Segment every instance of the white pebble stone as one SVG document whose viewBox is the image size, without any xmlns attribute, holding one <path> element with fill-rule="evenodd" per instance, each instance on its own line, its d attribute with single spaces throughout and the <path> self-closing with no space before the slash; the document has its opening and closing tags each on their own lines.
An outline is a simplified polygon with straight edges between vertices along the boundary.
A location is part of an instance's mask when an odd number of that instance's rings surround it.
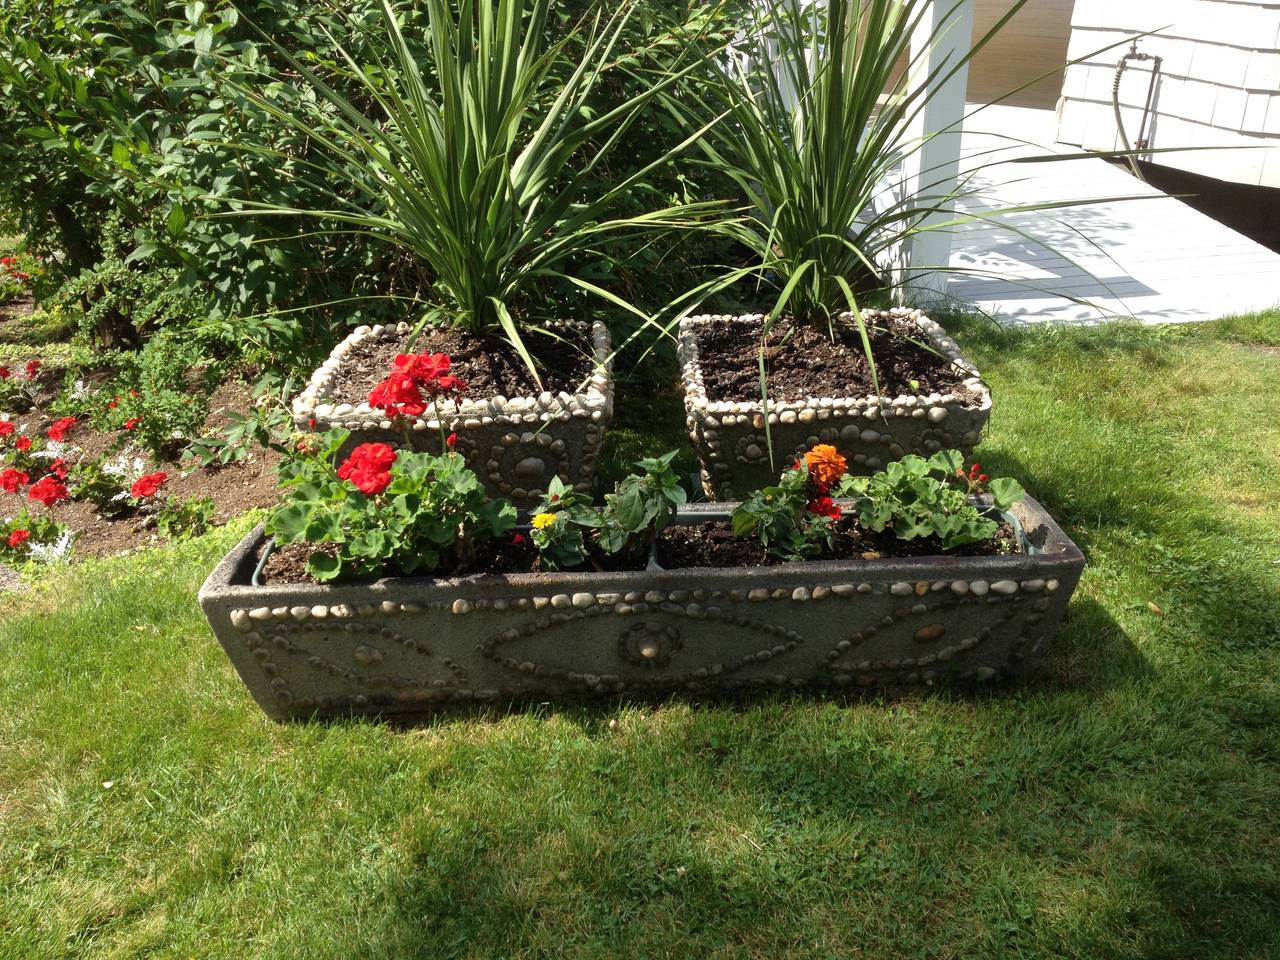
<svg viewBox="0 0 1280 960">
<path fill-rule="evenodd" d="M 938 423 L 945 419 L 948 415 L 948 410 L 943 407 L 933 407 L 928 412 L 928 420 L 933 423 Z"/>
<path fill-rule="evenodd" d="M 968 581 L 958 580 L 951 583 L 951 590 L 958 595 L 964 596 L 970 592 L 970 587 Z"/>
<path fill-rule="evenodd" d="M 595 605 L 595 598 L 593 594 L 585 592 L 574 593 L 571 599 L 572 605 L 577 608 L 583 609 Z"/>
<path fill-rule="evenodd" d="M 769 599 L 769 590 L 762 588 L 755 588 L 748 592 L 747 597 L 749 601 L 761 601 Z"/>
<path fill-rule="evenodd" d="M 382 602 L 379 606 L 382 613 L 389 615 L 399 614 L 399 604 L 393 601 L 387 600 Z"/>
<path fill-rule="evenodd" d="M 812 600 L 821 600 L 826 598 L 831 595 L 831 588 L 819 585 L 821 586 L 815 586 L 812 591 Z"/>
<path fill-rule="evenodd" d="M 451 612 L 456 615 L 467 614 L 471 609 L 471 605 L 466 599 L 460 598 L 454 601 L 451 607 Z"/>
<path fill-rule="evenodd" d="M 549 598 L 544 596 L 535 596 L 533 599 L 533 603 L 534 609 L 539 610 L 544 609 L 550 602 Z"/>
<path fill-rule="evenodd" d="M 987 581 L 981 580 L 970 582 L 969 587 L 970 591 L 976 596 L 983 596 L 987 594 L 989 590 L 989 585 Z"/>
<path fill-rule="evenodd" d="M 232 609 L 229 614 L 230 620 L 233 626 L 239 630 L 246 631 L 250 629 L 252 622 L 249 617 L 247 611 L 240 609 Z"/>
<path fill-rule="evenodd" d="M 329 614 L 329 611 L 327 607 L 322 605 L 317 605 L 312 607 L 310 612 L 312 617 L 317 618 L 327 618 Z"/>
<path fill-rule="evenodd" d="M 810 593 L 808 589 L 803 587 L 796 587 L 791 594 L 791 598 L 796 601 L 806 601 L 810 599 Z"/>
<path fill-rule="evenodd" d="M 898 596 L 904 596 L 912 594 L 914 591 L 912 585 L 906 582 L 895 582 L 890 589 L 891 594 Z"/>
<path fill-rule="evenodd" d="M 1046 582 L 1046 590 L 1049 592 L 1055 592 L 1059 587 L 1059 581 L 1055 579 L 1051 579 Z"/>
<path fill-rule="evenodd" d="M 1038 592 L 1045 588 L 1045 581 L 1041 579 L 1032 579 L 1021 582 L 1021 589 L 1030 592 Z"/>
<path fill-rule="evenodd" d="M 551 606 L 556 609 L 564 609 L 572 606 L 572 600 L 570 596 L 565 594 L 553 595 L 551 599 Z"/>
<path fill-rule="evenodd" d="M 853 584 L 846 583 L 833 585 L 831 589 L 834 594 L 841 597 L 846 597 L 850 596 L 854 593 L 855 589 Z"/>
<path fill-rule="evenodd" d="M 998 593 L 1008 595 L 1015 593 L 1019 587 L 1018 582 L 1011 580 L 1002 580 L 991 583 L 991 589 Z"/>
<path fill-rule="evenodd" d="M 304 606 L 295 606 L 290 609 L 290 614 L 295 620 L 302 621 L 308 619 L 311 614 L 311 608 Z"/>
<path fill-rule="evenodd" d="M 873 589 L 872 584 L 864 582 L 857 585 L 857 592 L 862 594 L 871 593 Z"/>
</svg>

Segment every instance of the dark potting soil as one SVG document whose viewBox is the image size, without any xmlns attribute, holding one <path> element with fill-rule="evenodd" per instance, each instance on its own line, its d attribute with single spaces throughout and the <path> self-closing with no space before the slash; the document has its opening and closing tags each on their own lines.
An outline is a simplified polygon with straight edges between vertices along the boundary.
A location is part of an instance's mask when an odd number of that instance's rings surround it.
<svg viewBox="0 0 1280 960">
<path fill-rule="evenodd" d="M 448 354 L 452 362 L 451 372 L 467 384 L 466 398 L 534 396 L 543 391 L 575 393 L 581 391 L 594 366 L 590 327 L 582 324 L 565 331 L 563 340 L 532 332 L 522 332 L 522 338 L 542 378 L 542 388 L 538 386 L 524 361 L 505 340 L 481 336 L 453 328 L 431 328 L 422 334 L 412 348 L 417 353 L 427 352 Z M 408 336 L 394 339 L 367 338 L 359 342 L 347 353 L 338 369 L 333 388 L 333 402 L 357 404 L 365 402 L 371 389 L 387 377 L 395 356 L 410 349 Z"/>
<path fill-rule="evenodd" d="M 666 569 L 705 567 L 754 567 L 775 565 L 784 562 L 768 554 L 755 538 L 734 538 L 730 521 L 710 521 L 699 524 L 668 527 L 658 538 L 656 549 L 658 562 Z M 966 556 L 1006 555 L 1018 552 L 1016 533 L 1010 525 L 1002 522 L 992 539 L 945 552 L 936 537 L 901 542 L 888 531 L 878 534 L 862 530 L 851 517 L 840 521 L 834 548 L 814 560 L 867 559 L 937 555 Z M 524 534 L 518 544 L 512 536 L 484 542 L 477 548 L 475 562 L 466 569 L 441 570 L 419 575 L 446 578 L 482 574 L 504 574 L 546 572 L 532 542 Z M 332 552 L 332 546 L 301 543 L 275 547 L 263 569 L 261 584 L 314 583 L 307 571 L 307 562 L 313 551 Z M 564 572 L 618 572 L 643 570 L 647 560 L 641 556 L 607 555 L 590 546 L 588 563 Z"/>
<path fill-rule="evenodd" d="M 769 397 L 775 401 L 798 401 L 813 397 L 865 397 L 876 392 L 859 332 L 853 325 L 836 327 L 834 342 L 824 331 L 784 321 L 770 331 L 765 356 Z M 880 318 L 867 328 L 882 395 L 891 396 L 953 392 L 958 398 L 970 392 L 961 385 L 966 375 L 952 368 L 950 360 L 911 341 L 928 342 L 911 320 L 896 318 Z M 760 393 L 758 363 L 762 322 L 720 319 L 698 327 L 697 343 L 703 382 L 709 401 L 739 401 L 757 399 Z"/>
<path fill-rule="evenodd" d="M 668 569 L 703 567 L 754 567 L 775 565 L 786 562 L 767 553 L 758 540 L 734 537 L 731 522 L 720 520 L 694 525 L 668 528 L 659 536 L 656 551 L 659 564 Z M 851 518 L 846 517 L 838 522 L 833 548 L 812 559 L 819 560 L 898 558 L 935 555 L 964 556 L 1006 555 L 1018 552 L 1017 537 L 1011 525 L 1003 522 L 990 540 L 946 551 L 936 536 L 907 541 L 897 539 L 890 531 L 876 533 L 864 530 Z"/>
<path fill-rule="evenodd" d="M 444 569 L 430 572 L 417 571 L 412 575 L 449 578 L 483 574 L 503 574 L 549 572 L 542 566 L 537 550 L 525 534 L 521 534 L 522 540 L 517 543 L 512 535 L 482 543 L 477 548 L 474 562 L 465 568 Z M 274 547 L 260 578 L 260 584 L 316 583 L 307 570 L 307 562 L 314 552 L 333 553 L 333 546 L 322 544 L 297 543 Z M 619 554 L 609 555 L 589 546 L 587 563 L 565 572 L 616 572 L 644 569 L 648 558 Z M 386 576 L 399 576 L 397 571 L 387 571 Z M 258 548 L 257 557 L 261 556 L 264 546 Z M 352 582 L 353 578 L 344 578 L 343 582 Z"/>
</svg>

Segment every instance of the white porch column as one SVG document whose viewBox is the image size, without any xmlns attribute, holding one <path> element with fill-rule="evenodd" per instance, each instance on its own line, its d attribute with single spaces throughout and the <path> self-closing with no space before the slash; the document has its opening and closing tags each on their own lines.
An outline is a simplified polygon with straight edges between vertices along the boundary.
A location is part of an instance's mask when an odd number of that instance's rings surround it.
<svg viewBox="0 0 1280 960">
<path fill-rule="evenodd" d="M 938 133 L 907 159 L 904 180 L 905 194 L 923 199 L 948 196 L 955 188 L 958 169 L 968 70 L 968 63 L 933 91 L 906 133 L 907 143 L 915 143 L 932 133 Z M 975 0 L 917 0 L 928 4 L 912 39 L 911 56 L 919 59 L 918 77 L 920 82 L 940 68 L 944 74 L 970 51 Z M 949 274 L 931 269 L 948 265 L 952 238 L 947 231 L 932 231 L 912 237 L 905 252 L 904 297 L 917 305 L 924 306 L 944 302 Z M 923 224 L 943 222 L 951 218 L 950 210 L 933 213 Z"/>
</svg>

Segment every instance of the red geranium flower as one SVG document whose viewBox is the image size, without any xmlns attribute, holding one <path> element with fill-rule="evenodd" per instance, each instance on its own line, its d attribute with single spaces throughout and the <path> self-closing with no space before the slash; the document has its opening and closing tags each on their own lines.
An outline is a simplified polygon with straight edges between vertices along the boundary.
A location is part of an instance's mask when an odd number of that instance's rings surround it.
<svg viewBox="0 0 1280 960">
<path fill-rule="evenodd" d="M 812 499 L 807 505 L 807 510 L 812 513 L 834 519 L 839 519 L 841 515 L 839 507 L 831 497 L 823 495 Z"/>
<path fill-rule="evenodd" d="M 7 379 L 11 376 L 11 372 L 8 368 L 4 366 L 0 366 L 0 379 Z"/>
<path fill-rule="evenodd" d="M 438 378 L 434 383 L 435 389 L 431 389 L 432 385 L 428 383 L 428 389 L 434 393 L 438 391 L 443 393 L 454 392 L 464 392 L 468 389 L 466 383 L 455 376 L 449 375 Z"/>
<path fill-rule="evenodd" d="M 168 479 L 167 474 L 162 471 L 159 471 L 142 476 L 133 483 L 130 490 L 131 496 L 137 499 L 142 499 L 154 496 L 159 489 Z"/>
<path fill-rule="evenodd" d="M 76 417 L 72 416 L 68 416 L 57 420 L 48 428 L 47 435 L 50 440 L 57 442 L 63 441 L 71 428 L 78 422 Z"/>
<path fill-rule="evenodd" d="M 26 451 L 31 449 L 32 445 L 32 440 L 27 435 L 20 435 L 15 441 L 15 448 L 19 451 Z"/>
<path fill-rule="evenodd" d="M 389 471 L 397 456 L 396 451 L 385 443 L 367 443 L 358 445 L 338 470 L 338 475 L 341 479 L 348 480 L 359 490 L 368 495 L 376 495 L 382 493 L 389 484 L 391 479 Z"/>
<path fill-rule="evenodd" d="M 136 417 L 128 420 L 123 424 L 123 429 L 129 431 L 134 430 L 141 421 L 142 417 Z"/>
<path fill-rule="evenodd" d="M 10 533 L 8 540 L 8 546 L 12 549 L 16 549 L 21 546 L 24 542 L 30 538 L 30 532 L 22 529 L 16 529 Z"/>
<path fill-rule="evenodd" d="M 62 458 L 57 458 L 50 464 L 50 471 L 61 480 L 65 480 L 68 474 L 68 463 Z"/>
<path fill-rule="evenodd" d="M 15 468 L 7 468 L 0 472 L 0 488 L 9 493 L 15 493 L 19 492 L 20 488 L 28 483 L 30 478 L 28 474 Z"/>
<path fill-rule="evenodd" d="M 458 436 L 456 432 L 451 432 L 446 439 L 446 444 L 448 448 L 452 450 L 456 447 Z"/>
<path fill-rule="evenodd" d="M 519 545 L 525 542 L 525 538 L 522 533 L 517 532 L 513 534 L 511 541 L 513 545 Z"/>
<path fill-rule="evenodd" d="M 118 406 L 120 397 L 115 397 L 108 403 L 107 408 L 109 410 L 113 410 Z"/>
<path fill-rule="evenodd" d="M 425 412 L 426 406 L 413 376 L 403 371 L 396 371 L 369 392 L 368 401 L 371 407 L 383 410 L 391 416 L 417 417 Z"/>
<path fill-rule="evenodd" d="M 55 504 L 68 498 L 69 494 L 66 486 L 53 476 L 46 476 L 30 487 L 27 494 L 29 500 L 41 502 L 47 507 L 51 507 Z"/>
<path fill-rule="evenodd" d="M 28 379 L 36 379 L 42 364 L 40 360 L 36 359 L 31 359 L 25 365 L 25 372 Z"/>
<path fill-rule="evenodd" d="M 0 420 L 0 437 L 5 437 L 13 434 L 15 430 L 14 424 L 10 421 L 6 420 Z"/>
<path fill-rule="evenodd" d="M 447 354 L 440 353 L 424 353 L 415 355 L 405 354 L 396 355 L 392 365 L 394 371 L 410 374 L 416 381 L 422 382 L 433 381 L 448 373 L 451 366 L 451 361 Z"/>
</svg>

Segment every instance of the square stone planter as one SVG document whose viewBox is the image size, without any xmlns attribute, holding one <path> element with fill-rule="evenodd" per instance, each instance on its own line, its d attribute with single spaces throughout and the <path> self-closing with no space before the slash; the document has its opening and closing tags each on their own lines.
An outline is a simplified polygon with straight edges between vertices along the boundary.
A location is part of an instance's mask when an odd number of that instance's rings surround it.
<svg viewBox="0 0 1280 960">
<path fill-rule="evenodd" d="M 212 571 L 198 598 L 219 641 L 262 709 L 278 720 L 347 713 L 410 714 L 484 701 L 566 701 L 594 695 L 654 696 L 674 691 L 711 696 L 771 689 L 809 688 L 832 691 L 888 683 L 983 681 L 1031 670 L 1056 632 L 1083 569 L 1083 555 L 1039 504 L 1029 498 L 1013 510 L 1035 550 L 1031 553 L 991 557 L 948 556 L 802 563 L 769 567 L 473 576 L 460 579 L 400 578 L 355 585 L 250 585 L 262 531 L 251 533 Z M 705 505 L 684 511 L 679 522 L 696 522 L 714 508 Z"/>
<path fill-rule="evenodd" d="M 991 391 L 943 328 L 917 311 L 897 308 L 889 311 L 863 311 L 868 322 L 883 316 L 904 316 L 914 321 L 933 348 L 967 376 L 960 392 L 938 395 L 827 397 L 769 404 L 768 421 L 774 452 L 773 463 L 769 457 L 764 414 L 759 396 L 730 401 L 710 401 L 704 388 L 696 337 L 698 327 L 716 320 L 736 319 L 723 316 L 697 316 L 681 321 L 678 342 L 688 430 L 699 462 L 703 486 L 708 496 L 716 500 L 736 500 L 777 481 L 780 471 L 817 443 L 834 444 L 847 459 L 851 473 L 868 474 L 910 452 L 925 456 L 944 448 L 956 448 L 968 455 L 979 442 L 991 409 Z M 757 315 L 737 318 L 746 321 L 762 319 Z"/>
<path fill-rule="evenodd" d="M 410 441 L 413 448 L 439 453 L 441 419 L 446 433 L 457 432 L 456 449 L 486 486 L 490 495 L 510 498 L 521 509 L 532 507 L 555 474 L 585 493 L 592 490 L 604 433 L 612 417 L 611 337 L 606 326 L 598 321 L 590 327 L 596 367 L 584 392 L 515 397 L 463 395 L 459 400 L 448 399 L 429 407 L 423 416 L 411 420 Z M 398 339 L 410 332 L 408 323 L 395 326 L 360 326 L 338 344 L 293 403 L 293 418 L 298 430 L 344 428 L 352 431 L 347 447 L 369 442 L 405 443 L 405 432 L 366 403 L 334 403 L 331 387 L 352 347 L 368 338 Z M 429 334 L 418 344 L 418 350 L 431 350 Z"/>
</svg>

